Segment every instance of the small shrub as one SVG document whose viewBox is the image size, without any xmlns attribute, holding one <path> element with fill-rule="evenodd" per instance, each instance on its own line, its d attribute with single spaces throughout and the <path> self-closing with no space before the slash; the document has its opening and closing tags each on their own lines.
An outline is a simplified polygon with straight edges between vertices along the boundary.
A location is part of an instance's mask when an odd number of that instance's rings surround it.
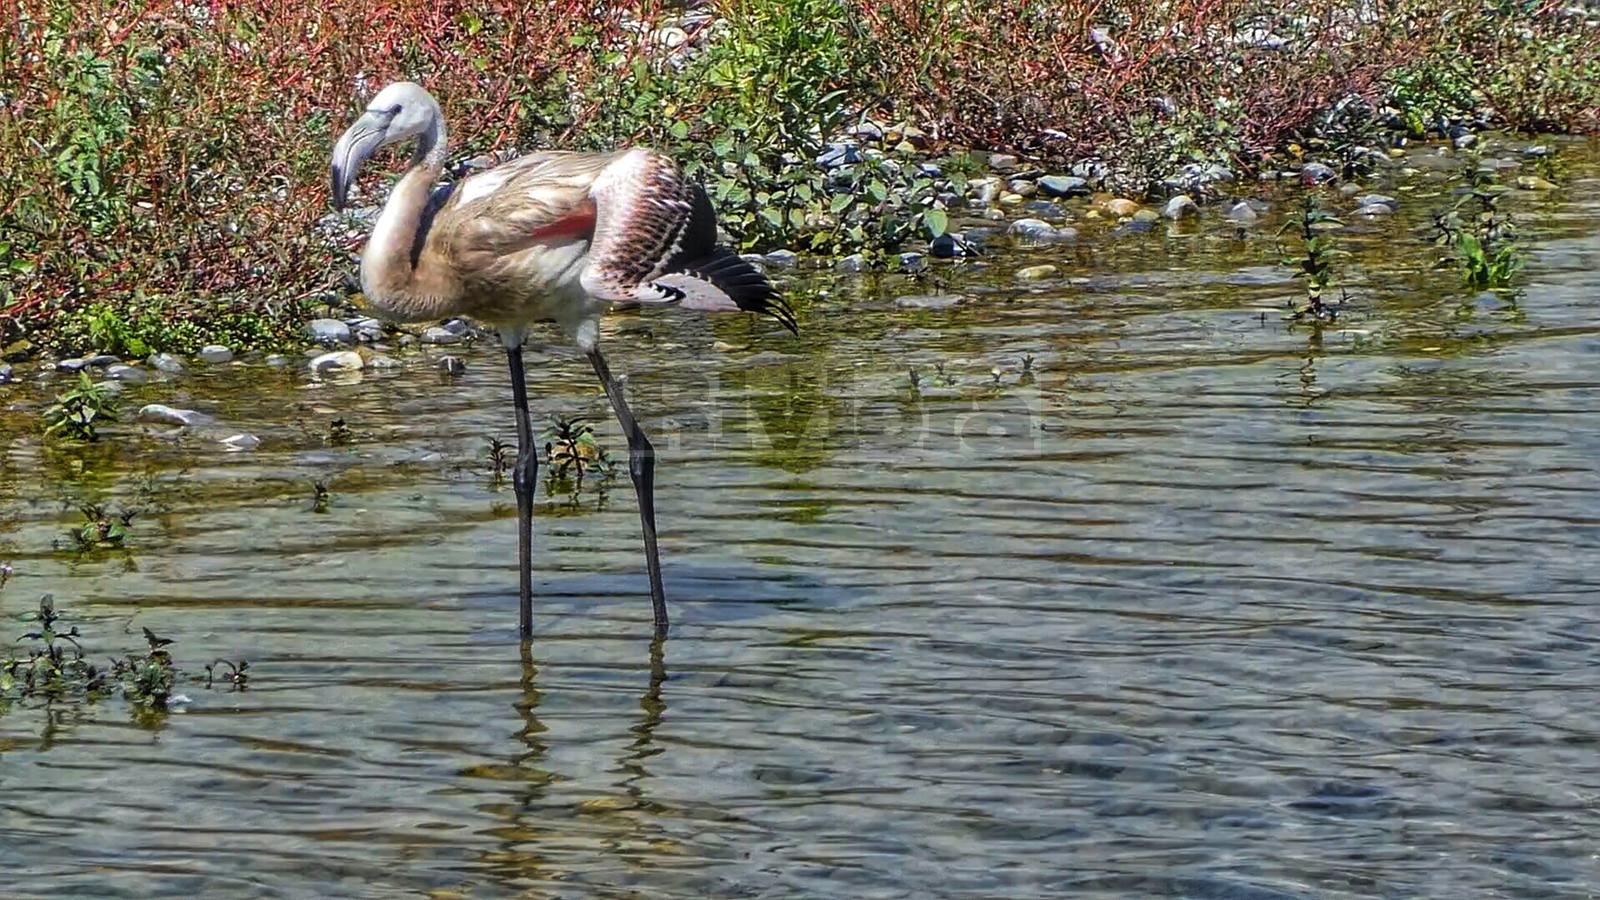
<svg viewBox="0 0 1600 900">
<path fill-rule="evenodd" d="M 1437 242 L 1451 250 L 1451 255 L 1440 265 L 1456 265 L 1466 286 L 1477 290 L 1509 288 L 1524 264 L 1524 253 L 1519 244 L 1515 223 L 1499 209 L 1499 200 L 1506 188 L 1494 182 L 1492 176 L 1477 169 L 1473 160 L 1472 189 L 1446 212 L 1435 215 Z"/>
<path fill-rule="evenodd" d="M 1336 317 L 1338 309 L 1325 302 L 1324 295 L 1334 280 L 1333 260 L 1349 253 L 1335 248 L 1332 229 L 1342 226 L 1342 221 L 1321 207 L 1320 199 L 1314 194 L 1308 193 L 1303 197 L 1301 209 L 1287 220 L 1277 233 L 1293 232 L 1302 247 L 1299 257 L 1285 256 L 1281 263 L 1296 267 L 1296 277 L 1306 280 L 1306 305 L 1295 309 L 1291 317 L 1297 319 L 1308 318 L 1314 321 L 1325 321 Z"/>
</svg>

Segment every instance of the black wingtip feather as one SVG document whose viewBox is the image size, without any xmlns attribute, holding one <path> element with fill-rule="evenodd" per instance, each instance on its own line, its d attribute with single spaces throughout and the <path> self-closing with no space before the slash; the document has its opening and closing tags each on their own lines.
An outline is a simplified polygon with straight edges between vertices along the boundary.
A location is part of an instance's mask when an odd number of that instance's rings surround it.
<svg viewBox="0 0 1600 900">
<path fill-rule="evenodd" d="M 792 309 L 785 298 L 773 287 L 764 274 L 749 262 L 725 247 L 713 247 L 710 253 L 693 261 L 674 267 L 672 271 L 684 272 L 709 282 L 728 295 L 741 310 L 771 316 L 792 333 L 798 334 L 798 325 Z"/>
</svg>

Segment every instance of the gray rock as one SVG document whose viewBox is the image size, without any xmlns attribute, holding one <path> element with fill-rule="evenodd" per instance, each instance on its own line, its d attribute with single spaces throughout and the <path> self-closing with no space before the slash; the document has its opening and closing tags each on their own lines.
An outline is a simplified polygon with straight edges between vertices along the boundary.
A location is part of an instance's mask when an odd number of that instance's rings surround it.
<svg viewBox="0 0 1600 900">
<path fill-rule="evenodd" d="M 994 153 L 989 156 L 988 162 L 991 169 L 1000 172 L 1009 172 L 1016 169 L 1018 165 L 1018 160 L 1015 155 L 1002 153 Z"/>
<path fill-rule="evenodd" d="M 1138 209 L 1131 217 L 1134 222 L 1140 224 L 1151 225 L 1160 220 L 1161 216 L 1153 210 L 1147 209 Z"/>
<path fill-rule="evenodd" d="M 147 383 L 150 379 L 149 373 L 138 367 L 119 363 L 115 365 L 108 366 L 106 370 L 106 376 L 111 379 L 130 384 L 140 384 Z"/>
<path fill-rule="evenodd" d="M 834 268 L 840 271 L 847 272 L 859 272 L 864 271 L 867 267 L 867 262 L 865 256 L 859 253 L 855 253 L 839 259 L 834 263 Z"/>
<path fill-rule="evenodd" d="M 436 365 L 439 370 L 444 373 L 451 376 L 458 376 L 464 373 L 465 369 L 465 362 L 456 356 L 444 356 L 437 361 Z"/>
<path fill-rule="evenodd" d="M 828 150 L 817 157 L 815 163 L 819 166 L 829 169 L 862 162 L 865 158 L 858 147 L 853 144 L 837 143 L 830 146 Z"/>
<path fill-rule="evenodd" d="M 423 331 L 419 338 L 422 343 L 440 345 L 457 343 L 462 339 L 460 334 L 439 326 L 431 326 Z"/>
<path fill-rule="evenodd" d="M 361 356 L 353 351 L 333 351 L 316 356 L 309 361 L 308 368 L 314 373 L 319 373 L 331 371 L 360 371 L 364 366 L 364 362 Z"/>
<path fill-rule="evenodd" d="M 265 364 L 272 367 L 283 367 L 289 365 L 290 360 L 287 356 L 280 354 L 270 354 L 264 360 Z"/>
<path fill-rule="evenodd" d="M 247 433 L 236 433 L 219 439 L 219 442 L 231 451 L 246 451 L 256 449 L 261 443 L 260 437 Z"/>
<path fill-rule="evenodd" d="M 1399 201 L 1393 197 L 1378 193 L 1369 193 L 1356 198 L 1355 202 L 1360 208 L 1375 205 L 1382 205 L 1388 207 L 1393 211 L 1399 209 Z"/>
<path fill-rule="evenodd" d="M 382 321 L 372 317 L 357 317 L 347 322 L 351 329 L 354 337 L 360 341 L 370 343 L 382 340 L 384 333 L 384 327 Z"/>
<path fill-rule="evenodd" d="M 999 195 L 1001 186 L 998 179 L 986 178 L 984 179 L 975 179 L 969 183 L 969 188 L 972 192 L 972 199 L 974 203 L 981 205 L 987 205 L 996 201 Z"/>
<path fill-rule="evenodd" d="M 1338 191 L 1341 196 L 1346 197 L 1352 197 L 1359 193 L 1362 189 L 1359 185 L 1351 182 L 1347 182 L 1339 187 Z"/>
<path fill-rule="evenodd" d="M 1310 184 L 1317 184 L 1334 179 L 1337 174 L 1329 165 L 1314 161 L 1305 163 L 1300 170 L 1300 178 L 1303 183 Z"/>
<path fill-rule="evenodd" d="M 85 364 L 90 367 L 106 367 L 121 362 L 120 358 L 111 354 L 100 354 L 89 357 L 84 360 Z"/>
<path fill-rule="evenodd" d="M 336 319 L 316 319 L 309 323 L 307 329 L 313 342 L 326 345 L 351 343 L 352 339 L 351 327 L 344 322 Z"/>
<path fill-rule="evenodd" d="M 1461 162 L 1457 158 L 1437 153 L 1423 153 L 1409 157 L 1406 161 L 1407 165 L 1420 171 L 1429 172 L 1453 172 L 1461 169 Z"/>
<path fill-rule="evenodd" d="M 1198 216 L 1199 212 L 1199 207 L 1192 198 L 1185 194 L 1179 194 L 1169 199 L 1162 213 L 1166 218 L 1174 220 Z"/>
<path fill-rule="evenodd" d="M 929 245 L 929 253 L 936 258 L 953 258 L 966 255 L 967 249 L 965 242 L 960 235 L 945 233 L 932 240 Z"/>
<path fill-rule="evenodd" d="M 944 309 L 959 304 L 963 298 L 959 295 L 947 294 L 939 295 L 916 295 L 899 297 L 896 301 L 897 306 L 903 308 L 932 309 Z"/>
<path fill-rule="evenodd" d="M 181 374 L 186 370 L 181 360 L 171 354 L 163 353 L 158 353 L 151 356 L 147 361 L 151 366 L 159 371 L 170 374 Z"/>
<path fill-rule="evenodd" d="M 1468 132 L 1456 136 L 1453 141 L 1454 146 L 1459 149 L 1467 149 L 1476 146 L 1478 142 L 1478 138 L 1476 134 Z"/>
<path fill-rule="evenodd" d="M 1554 150 L 1547 145 L 1533 145 L 1522 149 L 1523 156 L 1530 158 L 1540 158 L 1550 156 L 1554 154 Z"/>
<path fill-rule="evenodd" d="M 10 383 L 13 379 L 14 368 L 8 364 L 0 364 L 0 384 L 5 384 Z"/>
<path fill-rule="evenodd" d="M 214 417 L 193 410 L 173 407 L 161 404 L 148 404 L 140 409 L 137 421 L 153 424 L 162 424 L 186 426 L 209 425 L 215 422 Z"/>
<path fill-rule="evenodd" d="M 1014 221 L 1008 228 L 1008 232 L 1014 236 L 1038 239 L 1047 239 L 1054 234 L 1056 227 L 1038 218 L 1025 218 Z"/>
<path fill-rule="evenodd" d="M 87 367 L 87 360 L 83 358 L 70 358 L 57 361 L 54 367 L 56 371 L 68 373 L 78 373 Z"/>
<path fill-rule="evenodd" d="M 929 162 L 922 162 L 917 165 L 917 170 L 919 174 L 925 177 L 934 178 L 942 177 L 942 168 L 936 164 Z"/>
<path fill-rule="evenodd" d="M 788 268 L 797 265 L 799 257 L 794 251 L 783 249 L 770 252 L 763 257 L 767 264 L 775 267 Z"/>
<path fill-rule="evenodd" d="M 928 266 L 925 255 L 919 252 L 909 251 L 898 254 L 898 259 L 900 271 L 905 272 L 920 272 Z"/>
<path fill-rule="evenodd" d="M 450 319 L 444 322 L 441 327 L 450 332 L 459 336 L 465 336 L 471 331 L 471 324 L 465 319 L 460 317 Z"/>
<path fill-rule="evenodd" d="M 1024 198 L 1032 196 L 1038 192 L 1038 185 L 1032 180 L 1018 178 L 1010 180 L 1007 186 L 1010 192 Z"/>
<path fill-rule="evenodd" d="M 1058 274 L 1059 270 L 1057 266 L 1050 264 L 1039 264 L 1018 269 L 1013 276 L 1018 280 L 1025 281 L 1036 281 L 1050 278 Z"/>
<path fill-rule="evenodd" d="M 393 369 L 402 367 L 402 363 L 392 357 L 379 353 L 375 353 L 366 360 L 366 367 L 373 369 Z"/>
<path fill-rule="evenodd" d="M 1206 166 L 1201 173 L 1205 184 L 1230 183 L 1236 180 L 1236 175 L 1232 170 L 1218 163 L 1213 163 Z"/>
<path fill-rule="evenodd" d="M 1238 224 L 1245 225 L 1255 224 L 1259 220 L 1259 216 L 1253 207 L 1246 201 L 1240 201 L 1229 208 L 1226 214 L 1226 218 Z"/>
<path fill-rule="evenodd" d="M 231 361 L 234 357 L 233 351 L 228 347 L 221 345 L 209 345 L 201 349 L 198 355 L 202 361 L 212 364 L 219 364 Z"/>
<path fill-rule="evenodd" d="M 1037 183 L 1039 188 L 1046 194 L 1052 197 L 1066 197 L 1082 195 L 1087 195 L 1090 191 L 1087 179 L 1076 176 L 1051 175 L 1039 179 Z"/>
<path fill-rule="evenodd" d="M 1068 215 L 1068 211 L 1060 205 L 1051 201 L 1033 200 L 1023 204 L 1021 209 L 1035 216 L 1050 219 L 1065 219 Z"/>
<path fill-rule="evenodd" d="M 1373 203 L 1362 206 L 1358 209 L 1357 214 L 1370 217 L 1393 215 L 1395 211 L 1393 207 L 1382 203 Z"/>
</svg>

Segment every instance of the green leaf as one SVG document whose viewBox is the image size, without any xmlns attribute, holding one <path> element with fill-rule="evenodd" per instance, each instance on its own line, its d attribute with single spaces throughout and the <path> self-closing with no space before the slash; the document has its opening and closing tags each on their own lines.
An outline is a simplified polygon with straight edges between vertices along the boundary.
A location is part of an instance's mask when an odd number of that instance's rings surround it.
<svg viewBox="0 0 1600 900">
<path fill-rule="evenodd" d="M 942 209 L 929 209 L 923 213 L 923 222 L 929 233 L 930 240 L 937 238 L 945 233 L 948 227 L 948 214 Z"/>
<path fill-rule="evenodd" d="M 881 181 L 876 179 L 867 184 L 867 192 L 873 199 L 879 202 L 883 202 L 888 197 L 888 190 L 885 184 Z"/>
<path fill-rule="evenodd" d="M 829 208 L 831 213 L 836 214 L 844 210 L 854 202 L 855 198 L 848 194 L 840 194 L 833 197 Z"/>
</svg>

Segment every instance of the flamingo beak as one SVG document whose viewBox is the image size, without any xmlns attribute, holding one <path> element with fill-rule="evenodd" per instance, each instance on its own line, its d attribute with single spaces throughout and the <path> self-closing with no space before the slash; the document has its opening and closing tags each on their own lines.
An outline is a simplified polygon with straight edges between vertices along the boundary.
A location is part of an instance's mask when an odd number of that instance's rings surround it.
<svg viewBox="0 0 1600 900">
<path fill-rule="evenodd" d="M 359 174 L 360 167 L 384 142 L 387 123 L 379 121 L 369 113 L 362 116 L 341 136 L 333 148 L 331 166 L 331 179 L 332 201 L 335 209 L 343 209 L 347 204 L 349 190 Z"/>
</svg>

